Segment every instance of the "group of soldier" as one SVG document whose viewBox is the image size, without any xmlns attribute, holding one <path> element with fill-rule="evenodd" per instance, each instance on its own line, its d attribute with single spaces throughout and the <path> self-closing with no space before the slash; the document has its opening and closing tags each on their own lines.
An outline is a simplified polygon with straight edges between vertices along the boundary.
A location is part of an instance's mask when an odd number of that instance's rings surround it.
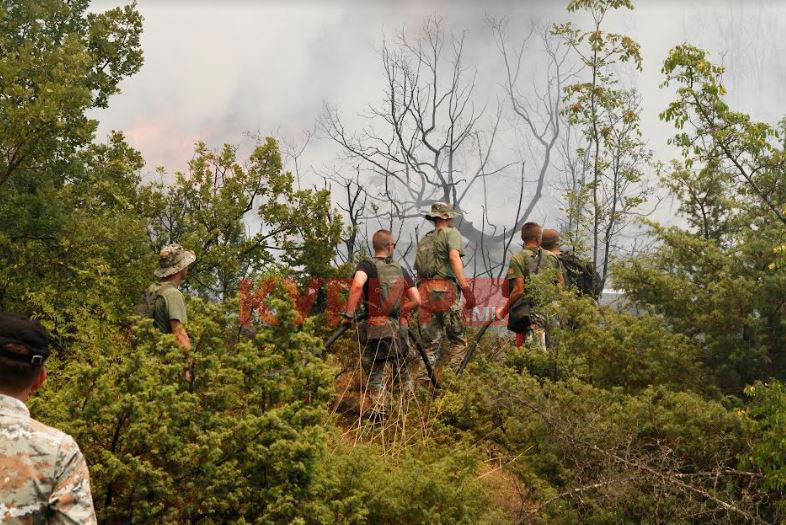
<svg viewBox="0 0 786 525">
<path fill-rule="evenodd" d="M 452 222 L 458 214 L 448 203 L 436 202 L 425 216 L 435 227 L 419 241 L 415 266 L 418 282 L 393 258 L 395 243 L 391 231 L 379 230 L 372 237 L 374 257 L 359 263 L 354 274 L 343 322 L 355 325 L 363 348 L 361 362 L 371 408 L 367 413 L 374 421 L 386 418 L 385 371 L 387 365 L 392 367 L 393 389 L 405 392 L 414 392 L 411 355 L 406 337 L 416 309 L 418 322 L 414 323 L 426 347 L 427 371 L 439 370 L 445 363 L 458 368 L 466 350 L 461 300 L 465 309 L 472 309 L 476 301 L 463 264 L 464 242 Z M 50 353 L 50 335 L 38 322 L 13 314 L 0 314 L 0 523 L 95 523 L 87 464 L 75 441 L 68 435 L 32 419 L 25 402 L 47 379 L 44 364 Z M 556 269 L 555 284 L 564 285 L 559 259 L 559 234 L 554 230 L 541 231 L 539 224 L 527 223 L 522 228 L 523 250 L 511 258 L 507 276 L 510 286 L 505 305 L 495 313 L 495 320 L 508 319 L 508 328 L 516 332 L 520 345 L 527 336 L 536 344 L 543 344 L 546 325 L 531 308 L 532 304 L 525 294 L 525 280 L 545 267 Z M 191 344 L 186 328 L 187 316 L 185 301 L 179 288 L 196 258 L 194 253 L 176 245 L 168 245 L 160 253 L 155 283 L 146 290 L 139 314 L 150 317 L 160 331 L 173 334 L 178 344 L 190 352 Z M 189 358 L 184 365 L 184 377 L 187 382 L 193 381 L 192 363 Z M 366 312 L 361 322 L 357 313 L 362 309 Z M 417 379 L 429 379 L 424 370 Z"/>
<path fill-rule="evenodd" d="M 464 360 L 467 348 L 462 310 L 471 310 L 477 303 L 462 261 L 465 254 L 462 236 L 452 223 L 459 213 L 446 203 L 437 201 L 425 215 L 435 228 L 419 240 L 415 265 L 418 281 L 416 286 L 408 271 L 393 259 L 394 239 L 392 232 L 382 228 L 372 236 L 373 258 L 361 262 L 356 268 L 344 317 L 343 323 L 357 322 L 357 337 L 363 348 L 361 362 L 365 377 L 366 393 L 371 409 L 366 412 L 372 420 L 383 420 L 386 416 L 385 366 L 390 363 L 392 379 L 391 389 L 411 393 L 414 389 L 411 368 L 414 362 L 407 335 L 409 330 L 417 330 L 427 350 L 428 367 L 424 365 L 417 379 L 426 380 L 425 370 L 439 371 L 446 364 L 456 371 Z M 556 286 L 565 287 L 565 277 L 560 258 L 560 237 L 558 231 L 551 229 L 543 230 L 537 223 L 527 222 L 522 228 L 523 249 L 511 257 L 503 292 L 507 298 L 505 305 L 494 313 L 494 321 L 501 321 L 508 317 L 508 328 L 515 333 L 518 347 L 528 340 L 533 346 L 545 349 L 549 322 L 535 310 L 533 298 L 525 293 L 525 281 L 535 274 L 548 273 Z M 366 313 L 360 322 L 356 313 L 362 304 Z M 416 307 L 418 311 L 416 323 L 411 320 Z"/>
</svg>

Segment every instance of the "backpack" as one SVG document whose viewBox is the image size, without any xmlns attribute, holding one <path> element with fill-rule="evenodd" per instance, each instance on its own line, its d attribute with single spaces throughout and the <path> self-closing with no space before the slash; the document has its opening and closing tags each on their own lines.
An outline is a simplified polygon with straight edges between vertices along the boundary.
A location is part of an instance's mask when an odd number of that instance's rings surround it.
<svg viewBox="0 0 786 525">
<path fill-rule="evenodd" d="M 401 266 L 388 258 L 384 259 L 375 258 L 370 261 L 373 265 L 373 275 L 369 275 L 369 280 L 368 293 L 365 299 L 367 303 L 372 299 L 376 308 L 387 308 L 386 304 L 388 296 L 393 288 L 398 284 L 400 295 L 390 311 L 385 310 L 385 314 L 391 318 L 397 318 L 401 304 L 404 291 L 402 287 L 404 276 Z M 368 313 L 372 314 L 373 310 Z"/>
<path fill-rule="evenodd" d="M 531 327 L 531 317 L 532 309 L 535 305 L 531 298 L 527 298 L 526 295 L 520 299 L 510 308 L 507 327 L 509 331 L 520 333 L 526 332 Z M 536 254 L 530 250 L 525 248 L 525 269 L 526 273 L 525 278 L 540 272 L 543 258 L 543 250 L 539 248 Z M 512 290 L 514 279 L 509 279 L 509 289 Z"/>
<path fill-rule="evenodd" d="M 597 300 L 600 296 L 602 292 L 601 280 L 600 276 L 594 269 L 592 262 L 580 260 L 573 252 L 567 252 L 562 254 L 558 257 L 564 268 L 567 284 L 576 288 L 580 294 L 590 296 Z"/>
<path fill-rule="evenodd" d="M 436 229 L 428 233 L 421 238 L 418 244 L 415 262 L 415 270 L 419 279 L 428 279 L 437 277 L 440 267 L 439 254 L 437 253 L 436 240 L 440 230 Z"/>
<path fill-rule="evenodd" d="M 135 314 L 143 318 L 154 318 L 155 309 L 155 305 L 165 286 L 152 285 L 143 292 L 140 302 L 134 307 Z"/>
</svg>

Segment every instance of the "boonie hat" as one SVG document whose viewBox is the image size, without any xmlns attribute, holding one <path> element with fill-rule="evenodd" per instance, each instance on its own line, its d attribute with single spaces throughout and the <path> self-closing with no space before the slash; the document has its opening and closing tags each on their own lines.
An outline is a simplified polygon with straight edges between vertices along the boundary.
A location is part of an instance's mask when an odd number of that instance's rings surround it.
<svg viewBox="0 0 786 525">
<path fill-rule="evenodd" d="M 196 259 L 194 252 L 189 250 L 185 250 L 180 244 L 171 244 L 164 247 L 159 254 L 159 267 L 155 273 L 155 277 L 162 278 L 170 276 L 190 266 Z"/>
<path fill-rule="evenodd" d="M 448 219 L 453 218 L 461 214 L 459 211 L 454 210 L 453 206 L 448 203 L 438 201 L 432 204 L 431 211 L 425 214 L 425 218 L 429 220 L 433 220 L 436 218 Z"/>
</svg>

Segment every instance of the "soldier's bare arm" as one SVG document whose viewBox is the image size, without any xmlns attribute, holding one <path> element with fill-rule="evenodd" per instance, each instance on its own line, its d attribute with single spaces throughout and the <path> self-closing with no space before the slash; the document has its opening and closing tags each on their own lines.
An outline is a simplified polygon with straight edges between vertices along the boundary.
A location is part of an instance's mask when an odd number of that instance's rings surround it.
<svg viewBox="0 0 786 525">
<path fill-rule="evenodd" d="M 406 292 L 403 305 L 400 312 L 400 324 L 404 325 L 404 324 L 408 325 L 410 321 L 411 313 L 413 309 L 421 305 L 421 299 L 417 288 L 413 286 L 408 288 Z"/>
<path fill-rule="evenodd" d="M 368 275 L 362 271 L 357 271 L 353 279 L 350 289 L 346 310 L 346 314 L 349 316 L 353 316 L 356 310 L 359 306 L 363 295 L 363 288 L 368 279 Z"/>
<path fill-rule="evenodd" d="M 192 348 L 192 344 L 189 337 L 184 325 L 178 320 L 173 319 L 169 321 L 172 334 L 174 334 L 176 340 L 179 345 L 185 349 L 190 351 Z"/>
<path fill-rule="evenodd" d="M 465 299 L 465 308 L 472 308 L 475 304 L 475 299 L 467 279 L 465 275 L 463 262 L 461 260 L 461 255 L 459 251 L 455 249 L 451 249 L 449 252 L 449 261 L 457 282 L 461 289 Z"/>
<path fill-rule="evenodd" d="M 513 289 L 508 291 L 508 298 L 503 308 L 497 311 L 498 319 L 504 319 L 507 315 L 512 305 L 523 295 L 525 286 L 524 279 L 525 278 L 519 277 L 514 279 L 514 284 Z"/>
</svg>

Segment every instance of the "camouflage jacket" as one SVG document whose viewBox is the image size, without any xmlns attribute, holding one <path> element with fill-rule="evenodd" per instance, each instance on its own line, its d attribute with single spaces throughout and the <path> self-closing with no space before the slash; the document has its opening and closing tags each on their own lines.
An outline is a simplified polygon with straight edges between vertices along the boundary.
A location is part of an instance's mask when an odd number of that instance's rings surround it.
<svg viewBox="0 0 786 525">
<path fill-rule="evenodd" d="M 0 394 L 0 524 L 95 524 L 96 520 L 90 489 L 88 468 L 84 458 L 75 441 L 67 434 L 38 422 L 30 417 L 28 409 L 22 401 Z"/>
</svg>

